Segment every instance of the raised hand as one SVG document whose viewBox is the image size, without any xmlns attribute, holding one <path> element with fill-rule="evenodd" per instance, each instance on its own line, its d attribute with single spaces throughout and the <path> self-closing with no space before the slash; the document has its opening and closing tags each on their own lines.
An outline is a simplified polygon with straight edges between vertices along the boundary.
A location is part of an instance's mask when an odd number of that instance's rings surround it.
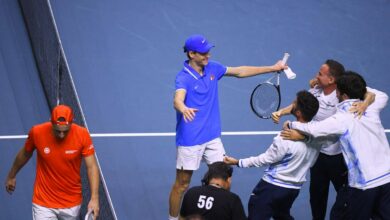
<svg viewBox="0 0 390 220">
<path fill-rule="evenodd" d="M 310 88 L 314 88 L 317 84 L 318 86 L 318 80 L 315 78 L 314 78 L 310 80 L 309 83 Z"/>
<path fill-rule="evenodd" d="M 282 115 L 281 112 L 281 110 L 274 112 L 271 114 L 271 117 L 274 123 L 278 124 Z"/>
</svg>

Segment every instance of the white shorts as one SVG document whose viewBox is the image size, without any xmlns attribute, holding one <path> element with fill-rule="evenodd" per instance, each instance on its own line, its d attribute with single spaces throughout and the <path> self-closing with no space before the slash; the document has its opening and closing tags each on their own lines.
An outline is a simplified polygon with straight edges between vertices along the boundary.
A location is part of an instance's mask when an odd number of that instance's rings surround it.
<svg viewBox="0 0 390 220">
<path fill-rule="evenodd" d="M 38 205 L 34 203 L 32 205 L 32 212 L 33 220 L 77 220 L 80 212 L 81 205 L 76 206 L 69 208 L 49 208 Z"/>
<path fill-rule="evenodd" d="M 222 161 L 225 154 L 225 150 L 222 143 L 220 138 L 217 138 L 210 141 L 200 145 L 188 146 L 177 146 L 177 155 L 176 168 L 180 170 L 195 170 L 199 169 L 201 161 L 205 161 L 208 165 L 218 161 Z"/>
</svg>

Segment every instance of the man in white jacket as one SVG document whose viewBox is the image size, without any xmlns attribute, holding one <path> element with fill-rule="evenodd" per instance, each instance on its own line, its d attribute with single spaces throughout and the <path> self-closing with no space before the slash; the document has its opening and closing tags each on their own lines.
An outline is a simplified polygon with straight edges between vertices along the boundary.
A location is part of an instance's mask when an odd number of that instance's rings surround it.
<svg viewBox="0 0 390 220">
<path fill-rule="evenodd" d="M 301 187 L 306 180 L 305 176 L 309 169 L 314 163 L 319 153 L 319 147 L 307 147 L 304 142 L 295 142 L 287 140 L 283 140 L 278 134 L 271 145 L 266 152 L 257 156 L 238 160 L 232 157 L 225 156 L 224 161 L 229 164 L 241 167 L 257 167 L 269 165 L 260 181 L 254 189 L 249 201 L 248 208 L 249 219 L 258 220 L 268 220 L 272 217 L 275 219 L 294 219 L 290 214 L 290 209 L 294 201 L 298 195 Z M 305 123 L 310 122 L 317 112 L 319 107 L 319 102 L 310 92 L 304 91 L 300 91 L 292 105 L 292 112 L 299 122 Z"/>
<path fill-rule="evenodd" d="M 337 135 L 340 139 L 343 156 L 348 168 L 348 179 L 349 185 L 341 189 L 337 196 L 336 202 L 331 212 L 331 219 L 341 219 L 366 220 L 375 216 L 381 219 L 390 219 L 390 147 L 381 122 L 379 113 L 387 104 L 388 96 L 384 93 L 374 89 L 366 88 L 366 83 L 360 75 L 353 72 L 349 71 L 337 80 L 337 95 L 340 101 L 338 105 L 336 114 L 322 121 L 308 124 L 299 122 L 290 122 L 284 123 L 292 129 L 296 129 L 317 138 L 332 135 Z M 355 103 L 362 99 L 367 90 L 375 94 L 375 101 L 368 107 L 366 111 L 360 119 L 355 115 L 349 111 Z M 284 131 L 283 136 L 288 136 L 288 131 Z"/>
<path fill-rule="evenodd" d="M 329 137 L 327 140 L 321 141 L 322 146 L 318 157 L 315 163 L 310 169 L 310 185 L 309 189 L 310 197 L 310 203 L 312 216 L 312 220 L 325 220 L 327 210 L 329 189 L 332 184 L 336 192 L 344 185 L 348 182 L 347 175 L 347 168 L 344 161 L 338 137 Z M 336 60 L 328 59 L 321 66 L 315 78 L 310 81 L 311 90 L 309 90 L 318 100 L 320 105 L 317 114 L 313 117 L 313 121 L 321 121 L 331 116 L 336 113 L 337 109 L 336 107 L 339 102 L 336 93 L 337 86 L 336 81 L 345 71 L 344 66 Z M 365 96 L 364 102 L 360 102 L 356 107 L 356 112 L 361 115 L 374 100 L 375 95 L 373 93 L 367 92 Z M 277 124 L 282 116 L 290 114 L 291 109 L 291 105 L 272 113 L 272 119 Z"/>
</svg>

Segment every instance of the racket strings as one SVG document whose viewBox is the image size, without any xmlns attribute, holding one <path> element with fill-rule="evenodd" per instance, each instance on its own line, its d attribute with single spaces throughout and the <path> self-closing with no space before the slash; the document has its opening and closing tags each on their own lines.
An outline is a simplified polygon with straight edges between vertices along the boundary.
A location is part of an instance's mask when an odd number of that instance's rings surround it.
<svg viewBox="0 0 390 220">
<path fill-rule="evenodd" d="M 254 93 L 253 91 L 251 102 L 253 110 L 261 117 L 268 118 L 271 116 L 272 112 L 277 111 L 279 107 L 279 92 L 275 86 L 269 83 L 263 83 L 255 89 Z"/>
</svg>

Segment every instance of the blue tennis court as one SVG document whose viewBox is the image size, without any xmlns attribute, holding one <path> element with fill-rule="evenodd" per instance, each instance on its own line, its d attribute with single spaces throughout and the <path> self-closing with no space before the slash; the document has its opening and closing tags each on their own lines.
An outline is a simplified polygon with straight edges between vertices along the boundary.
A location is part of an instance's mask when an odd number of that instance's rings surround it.
<svg viewBox="0 0 390 220">
<path fill-rule="evenodd" d="M 105 1 L 82 0 L 56 1 L 48 1 L 51 6 L 65 54 L 83 112 L 95 145 L 102 173 L 117 219 L 166 219 L 168 215 L 168 196 L 175 177 L 175 112 L 173 108 L 174 80 L 186 57 L 182 49 L 185 39 L 192 34 L 204 34 L 216 47 L 211 50 L 211 58 L 228 66 L 251 65 L 272 65 L 288 51 L 291 55 L 288 64 L 297 74 L 297 79 L 291 80 L 281 77 L 282 107 L 290 104 L 298 90 L 308 88 L 308 82 L 317 72 L 322 63 L 329 58 L 340 61 L 347 68 L 362 74 L 366 79 L 369 86 L 390 94 L 390 76 L 387 72 L 387 59 L 390 55 L 390 1 L 378 0 L 315 1 L 305 0 L 298 2 L 277 0 L 217 1 L 160 0 L 138 1 L 129 0 Z M 0 127 L 0 177 L 4 180 L 16 153 L 23 144 L 30 126 L 49 120 L 50 111 L 38 73 L 32 48 L 18 1 L 14 0 L 1 0 L 0 15 L 0 25 L 2 32 L 0 39 L 0 112 L 2 116 Z M 255 86 L 269 77 L 265 75 L 246 79 L 224 78 L 219 82 L 219 98 L 223 133 L 222 140 L 229 155 L 240 158 L 260 154 L 271 144 L 274 134 L 282 128 L 268 120 L 260 120 L 252 113 L 249 103 L 250 94 Z M 4 190 L 0 190 L 0 201 L 1 219 L 29 219 L 31 215 L 31 198 L 35 172 L 35 158 L 18 175 L 18 184 L 15 193 L 10 197 Z M 251 191 L 261 177 L 264 169 L 234 169 L 232 191 L 240 196 L 245 208 Z M 297 219 L 311 219 L 307 182 L 292 207 L 292 215 Z M 388 105 L 382 112 L 382 121 L 389 139 L 390 119 L 390 109 Z M 200 170 L 194 173 L 191 186 L 199 185 L 207 166 L 203 164 Z M 328 212 L 333 202 L 335 195 L 333 188 L 328 203 Z"/>
</svg>

